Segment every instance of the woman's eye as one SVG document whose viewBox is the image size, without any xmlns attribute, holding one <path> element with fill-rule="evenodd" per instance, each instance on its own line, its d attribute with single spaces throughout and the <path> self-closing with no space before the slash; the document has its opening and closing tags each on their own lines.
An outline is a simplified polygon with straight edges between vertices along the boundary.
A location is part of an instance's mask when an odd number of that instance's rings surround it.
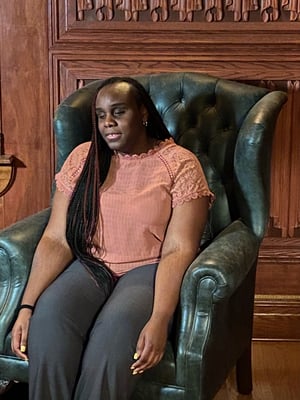
<svg viewBox="0 0 300 400">
<path fill-rule="evenodd" d="M 123 113 L 124 115 L 125 110 L 121 109 L 116 109 L 113 114 L 114 116 L 118 117 L 122 115 Z"/>
<path fill-rule="evenodd" d="M 101 113 L 98 113 L 97 115 L 98 119 L 104 119 L 105 118 L 105 114 Z"/>
</svg>

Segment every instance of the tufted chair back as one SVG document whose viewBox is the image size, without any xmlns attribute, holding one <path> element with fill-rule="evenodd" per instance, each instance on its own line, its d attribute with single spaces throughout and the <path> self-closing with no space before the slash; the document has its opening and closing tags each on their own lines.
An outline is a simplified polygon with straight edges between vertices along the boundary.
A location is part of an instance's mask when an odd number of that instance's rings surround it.
<svg viewBox="0 0 300 400">
<path fill-rule="evenodd" d="M 259 239 L 263 237 L 268 216 L 268 207 L 269 193 L 268 188 L 270 152 L 265 154 L 256 152 L 258 147 L 262 153 L 265 146 L 271 147 L 273 126 L 269 131 L 269 135 L 262 137 L 260 133 L 266 119 L 274 125 L 273 109 L 267 106 L 273 102 L 279 112 L 281 105 L 276 101 L 284 94 L 277 92 L 270 92 L 266 89 L 243 84 L 197 73 L 167 73 L 163 74 L 137 76 L 136 79 L 141 82 L 150 94 L 168 129 L 177 142 L 195 153 L 201 162 L 210 186 L 216 197 L 202 242 L 210 241 L 213 237 L 234 220 L 241 218 L 251 229 Z M 62 103 L 56 113 L 54 124 L 57 146 L 57 170 L 59 170 L 70 151 L 79 143 L 90 140 L 92 125 L 90 107 L 100 81 L 95 81 L 74 93 Z M 263 162 L 266 167 L 264 174 L 258 174 Z"/>
</svg>

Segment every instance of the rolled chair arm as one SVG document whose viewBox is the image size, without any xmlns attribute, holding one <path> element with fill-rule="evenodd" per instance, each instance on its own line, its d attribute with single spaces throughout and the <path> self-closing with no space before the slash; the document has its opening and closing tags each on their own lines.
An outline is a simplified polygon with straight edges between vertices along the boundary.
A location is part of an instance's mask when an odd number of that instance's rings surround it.
<svg viewBox="0 0 300 400">
<path fill-rule="evenodd" d="M 214 282 L 215 286 L 213 293 L 213 300 L 218 301 L 223 298 L 231 296 L 246 276 L 257 257 L 259 246 L 259 242 L 257 238 L 245 224 L 239 220 L 231 224 L 220 233 L 206 249 L 201 252 L 188 269 L 183 280 L 181 291 L 181 307 L 185 307 L 195 303 L 198 293 L 199 285 L 203 279 L 210 279 Z"/>
<path fill-rule="evenodd" d="M 50 213 L 50 208 L 26 218 L 4 229 L 0 233 L 0 263 L 1 267 L 0 274 L 0 324 L 1 328 L 0 335 L 0 353 L 4 348 L 4 340 L 15 315 L 15 311 L 21 296 L 29 274 L 34 253 L 37 245 L 48 221 Z"/>
<path fill-rule="evenodd" d="M 256 261 L 259 248 L 259 240 L 243 222 L 237 220 L 231 224 L 220 233 L 206 249 L 202 251 L 189 268 L 186 273 L 182 284 L 179 308 L 179 334 L 176 341 L 177 347 L 176 363 L 177 381 L 182 384 L 187 378 L 184 374 L 200 374 L 199 367 L 200 361 L 208 341 L 212 334 L 211 330 L 216 309 L 223 306 L 237 290 L 245 279 L 252 267 L 256 265 Z"/>
</svg>

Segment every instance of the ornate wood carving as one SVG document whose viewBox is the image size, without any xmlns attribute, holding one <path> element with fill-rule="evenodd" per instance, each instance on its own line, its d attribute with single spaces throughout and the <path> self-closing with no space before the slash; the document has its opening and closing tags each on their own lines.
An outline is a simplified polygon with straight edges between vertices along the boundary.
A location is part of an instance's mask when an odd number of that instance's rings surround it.
<svg viewBox="0 0 300 400">
<path fill-rule="evenodd" d="M 124 11 L 125 21 L 138 21 L 139 17 L 139 12 L 145 10 L 147 10 L 148 6 L 146 0 L 116 0 L 116 8 L 120 10 Z"/>
<path fill-rule="evenodd" d="M 179 14 L 179 20 L 181 21 L 185 21 L 192 22 L 193 20 L 194 11 L 201 10 L 203 9 L 202 2 L 201 0 L 171 0 L 171 9 L 178 12 Z"/>
<path fill-rule="evenodd" d="M 222 21 L 224 13 L 223 10 L 223 4 L 222 0 L 207 0 L 207 2 L 205 2 L 205 16 L 207 21 L 210 22 L 217 21 L 215 22 Z"/>
<path fill-rule="evenodd" d="M 168 17 L 169 17 L 169 13 L 167 0 L 150 0 L 150 12 L 151 18 L 153 22 L 157 22 L 158 21 L 163 22 L 167 21 Z M 146 11 L 148 7 L 146 5 L 145 9 Z"/>
<path fill-rule="evenodd" d="M 254 11 L 258 10 L 259 6 L 258 4 L 258 0 L 226 0 L 226 8 L 233 13 L 233 20 L 236 22 L 243 20 L 241 21 L 248 21 L 249 17 L 250 11 Z"/>
<path fill-rule="evenodd" d="M 280 14 L 279 9 L 279 1 L 277 0 L 261 0 L 261 14 L 263 22 L 276 21 L 278 20 Z"/>
<path fill-rule="evenodd" d="M 300 1 L 298 0 L 282 0 L 282 9 L 290 12 L 290 21 L 299 21 L 300 19 Z"/>
<path fill-rule="evenodd" d="M 108 21 L 112 20 L 114 16 L 114 12 L 113 1 L 111 0 L 96 0 L 95 11 L 96 9 L 96 15 L 98 20 L 101 21 L 107 20 Z"/>
<path fill-rule="evenodd" d="M 93 1 L 91 0 L 77 0 L 77 15 L 79 20 L 83 20 L 84 18 L 84 11 L 90 10 L 93 9 Z"/>
<path fill-rule="evenodd" d="M 289 14 L 290 21 L 300 21 L 300 0 L 236 0 L 169 0 L 126 0 L 77 0 L 77 19 L 80 21 L 84 20 L 86 12 L 94 10 L 94 17 L 99 21 L 123 20 L 128 22 L 131 21 L 139 21 L 139 16 L 141 12 L 147 16 L 142 19 L 154 22 L 166 22 L 173 21 L 173 18 L 168 18 L 177 14 L 177 20 L 184 22 L 204 21 L 211 22 L 232 21 L 236 22 L 243 21 L 249 21 L 251 16 L 254 20 L 264 22 L 285 21 L 285 16 Z M 117 10 L 123 11 L 123 17 L 118 16 Z M 194 15 L 200 13 L 199 17 Z"/>
</svg>

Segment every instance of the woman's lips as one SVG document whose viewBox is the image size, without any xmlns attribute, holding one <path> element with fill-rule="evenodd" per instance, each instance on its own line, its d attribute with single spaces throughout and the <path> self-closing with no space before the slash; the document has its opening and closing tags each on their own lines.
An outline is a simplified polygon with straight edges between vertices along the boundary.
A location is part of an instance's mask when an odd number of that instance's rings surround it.
<svg viewBox="0 0 300 400">
<path fill-rule="evenodd" d="M 118 140 L 121 136 L 121 134 L 119 133 L 109 133 L 111 134 L 107 134 L 106 137 L 108 141 L 114 141 Z"/>
</svg>

